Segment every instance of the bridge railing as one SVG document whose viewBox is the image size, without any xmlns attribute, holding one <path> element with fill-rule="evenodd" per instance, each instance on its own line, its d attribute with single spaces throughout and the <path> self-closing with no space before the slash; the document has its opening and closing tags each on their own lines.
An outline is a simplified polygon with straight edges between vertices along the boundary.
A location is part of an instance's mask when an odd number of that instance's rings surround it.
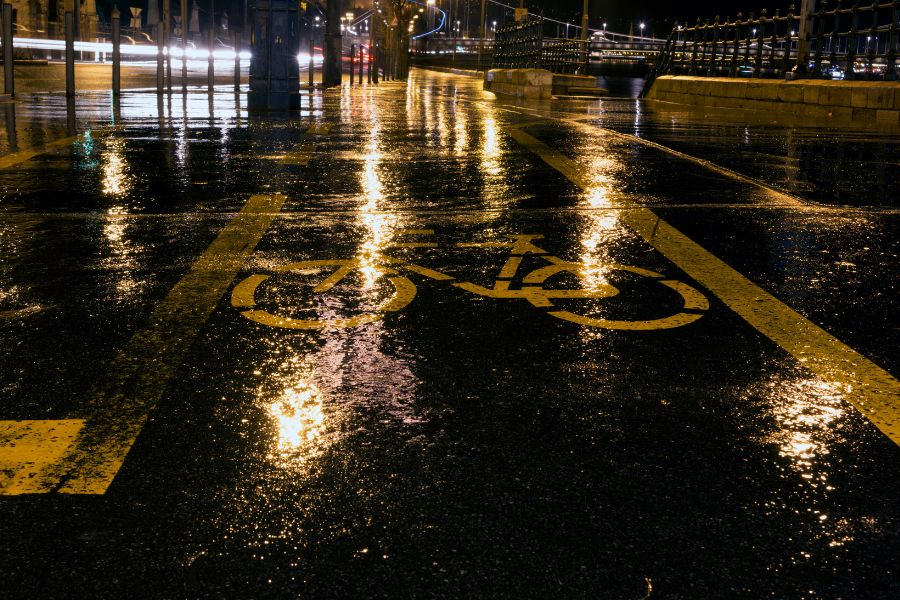
<svg viewBox="0 0 900 600">
<path fill-rule="evenodd" d="M 543 68 L 555 73 L 586 73 L 589 56 L 589 41 L 574 39 L 544 38 L 544 21 L 540 18 L 529 18 L 520 22 L 511 23 L 498 27 L 495 33 L 492 68 Z"/>
<path fill-rule="evenodd" d="M 898 44 L 900 40 L 900 0 L 878 0 L 865 4 L 858 1 L 849 6 L 846 2 L 821 0 L 812 12 L 806 38 L 802 44 L 799 37 L 800 21 L 792 6 L 785 17 L 777 11 L 770 17 L 765 9 L 757 19 L 752 13 L 748 19 L 739 14 L 735 20 L 730 19 L 699 22 L 691 27 L 676 26 L 657 60 L 648 82 L 657 76 L 668 74 L 685 74 L 705 76 L 784 78 L 789 71 L 804 77 L 838 79 L 897 80 L 900 73 L 898 61 Z"/>
</svg>

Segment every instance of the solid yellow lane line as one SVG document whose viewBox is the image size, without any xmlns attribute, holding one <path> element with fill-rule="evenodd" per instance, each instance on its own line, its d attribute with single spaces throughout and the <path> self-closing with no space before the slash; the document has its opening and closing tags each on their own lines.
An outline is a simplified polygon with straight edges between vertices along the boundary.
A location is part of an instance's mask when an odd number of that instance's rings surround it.
<svg viewBox="0 0 900 600">
<path fill-rule="evenodd" d="M 837 391 L 895 443 L 900 445 L 900 383 L 893 376 L 780 301 L 660 218 L 650 209 L 637 208 L 621 193 L 612 198 L 625 208 L 620 217 L 624 223 L 671 261 L 715 295 L 752 326 L 792 355 L 812 372 Z M 509 129 L 508 134 L 585 191 L 592 184 L 583 169 L 571 160 L 519 128 Z"/>
<path fill-rule="evenodd" d="M 41 146 L 31 148 L 8 154 L 0 157 L 0 170 L 18 165 L 35 157 L 67 146 L 72 144 L 79 139 L 80 136 L 71 136 L 50 142 Z"/>
<path fill-rule="evenodd" d="M 46 468 L 35 479 L 32 492 L 56 492 L 78 494 L 103 494 L 113 480 L 146 421 L 200 330 L 284 203 L 284 195 L 253 195 L 243 208 L 224 228 L 183 277 L 153 311 L 146 326 L 135 334 L 113 360 L 106 380 L 96 388 L 89 403 L 76 415 L 85 422 L 75 443 L 62 458 Z"/>
</svg>

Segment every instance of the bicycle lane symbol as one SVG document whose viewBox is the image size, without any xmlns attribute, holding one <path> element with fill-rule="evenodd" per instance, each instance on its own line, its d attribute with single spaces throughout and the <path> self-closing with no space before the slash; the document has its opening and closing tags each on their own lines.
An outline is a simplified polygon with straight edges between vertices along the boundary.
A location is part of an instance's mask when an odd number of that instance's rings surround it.
<svg viewBox="0 0 900 600">
<path fill-rule="evenodd" d="M 479 243 L 457 243 L 458 248 L 505 248 L 511 251 L 491 288 L 468 282 L 456 282 L 454 277 L 402 259 L 379 253 L 374 263 L 368 258 L 310 260 L 291 263 L 275 269 L 272 274 L 253 274 L 240 281 L 233 289 L 231 303 L 245 318 L 267 326 L 288 329 L 317 330 L 353 328 L 382 319 L 389 313 L 402 310 L 416 297 L 417 287 L 402 271 L 445 282 L 476 295 L 501 300 L 524 300 L 537 308 L 550 308 L 547 315 L 588 327 L 624 330 L 655 330 L 676 328 L 690 324 L 703 317 L 710 305 L 704 294 L 684 282 L 666 278 L 662 274 L 639 267 L 610 263 L 590 265 L 566 261 L 550 254 L 533 243 L 543 235 L 509 235 L 510 241 Z M 322 280 L 312 286 L 312 294 L 326 294 L 356 272 L 363 272 L 369 280 L 385 277 L 392 289 L 390 296 L 375 308 L 345 318 L 300 318 L 272 313 L 257 306 L 257 292 L 262 285 L 271 286 L 279 274 L 296 273 L 307 275 L 325 275 Z M 603 278 L 598 281 L 592 275 L 598 272 L 625 271 L 648 279 L 680 296 L 682 305 L 679 310 L 663 317 L 642 320 L 612 319 L 587 315 L 559 308 L 558 301 L 587 300 L 596 301 L 620 295 L 620 290 Z M 549 263 L 524 275 L 518 288 L 510 287 L 520 271 L 523 259 L 529 255 L 538 256 Z M 553 278 L 563 273 L 574 275 L 582 284 L 578 289 L 559 289 L 547 287 Z"/>
</svg>

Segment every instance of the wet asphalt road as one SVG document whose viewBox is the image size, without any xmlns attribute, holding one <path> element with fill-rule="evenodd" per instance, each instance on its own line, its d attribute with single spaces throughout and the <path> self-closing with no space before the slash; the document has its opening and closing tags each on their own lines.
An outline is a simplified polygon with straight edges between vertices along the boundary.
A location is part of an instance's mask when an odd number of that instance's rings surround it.
<svg viewBox="0 0 900 600">
<path fill-rule="evenodd" d="M 6 128 L 0 130 L 0 457 L 0 586 L 4 597 L 479 598 L 893 598 L 900 596 L 900 406 L 897 394 L 897 204 L 899 132 L 830 131 L 770 121 L 738 123 L 618 98 L 521 106 L 501 103 L 472 79 L 415 70 L 410 81 L 307 95 L 301 113 L 289 117 L 249 115 L 235 94 L 125 95 L 117 108 L 102 94 L 79 96 L 74 123 L 58 95 L 3 106 Z M 59 139 L 66 141 L 24 161 L 26 149 Z"/>
</svg>

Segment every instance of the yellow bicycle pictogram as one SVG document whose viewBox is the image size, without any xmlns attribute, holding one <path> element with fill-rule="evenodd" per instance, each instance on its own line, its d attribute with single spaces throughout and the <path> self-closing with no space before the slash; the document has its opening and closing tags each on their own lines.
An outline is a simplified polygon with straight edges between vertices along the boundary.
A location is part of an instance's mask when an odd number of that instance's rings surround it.
<svg viewBox="0 0 900 600">
<path fill-rule="evenodd" d="M 401 272 L 410 272 L 432 279 L 445 282 L 476 295 L 501 300 L 523 300 L 538 308 L 549 309 L 546 314 L 584 326 L 608 329 L 631 330 L 655 330 L 676 328 L 695 322 L 710 308 L 707 298 L 692 286 L 640 267 L 610 263 L 591 265 L 567 261 L 550 254 L 535 244 L 543 236 L 530 234 L 509 235 L 509 241 L 481 243 L 459 243 L 458 248 L 507 248 L 511 251 L 491 288 L 468 282 L 457 282 L 453 276 L 397 258 L 382 254 L 361 258 L 299 261 L 276 268 L 272 274 L 253 274 L 240 281 L 233 290 L 231 303 L 245 318 L 269 326 L 288 329 L 318 330 L 351 328 L 380 320 L 389 313 L 403 310 L 417 295 L 417 286 Z M 300 318 L 271 312 L 257 306 L 257 294 L 260 287 L 277 285 L 278 275 L 297 273 L 316 278 L 310 285 L 313 295 L 326 295 L 341 283 L 350 283 L 350 275 L 363 273 L 367 282 L 383 279 L 389 284 L 388 297 L 376 306 L 361 310 L 353 316 L 317 315 L 313 318 Z M 620 290 L 606 279 L 593 277 L 599 271 L 609 273 L 620 271 L 646 278 L 678 297 L 681 306 L 670 314 L 646 319 L 623 318 L 615 319 L 580 313 L 569 309 L 569 305 L 578 300 L 596 301 L 620 295 Z M 579 286 L 571 289 L 559 289 L 551 285 L 552 280 L 563 273 L 577 279 Z M 529 255 L 535 255 L 549 264 L 534 269 L 519 277 L 523 261 Z"/>
</svg>

